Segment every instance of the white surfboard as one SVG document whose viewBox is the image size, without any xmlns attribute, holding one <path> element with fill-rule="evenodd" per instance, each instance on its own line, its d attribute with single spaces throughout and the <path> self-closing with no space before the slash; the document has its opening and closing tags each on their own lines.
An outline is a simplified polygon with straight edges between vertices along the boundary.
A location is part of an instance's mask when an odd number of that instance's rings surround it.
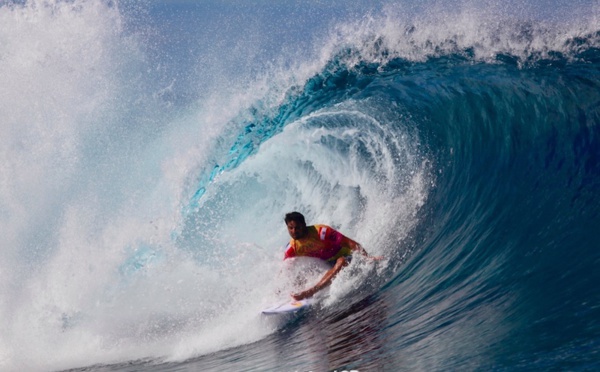
<svg viewBox="0 0 600 372">
<path fill-rule="evenodd" d="M 279 314 L 290 313 L 296 312 L 302 309 L 305 309 L 311 306 L 316 301 L 312 298 L 308 298 L 299 301 L 293 300 L 279 304 L 274 305 L 266 309 L 262 310 L 262 314 L 269 315 Z"/>
</svg>

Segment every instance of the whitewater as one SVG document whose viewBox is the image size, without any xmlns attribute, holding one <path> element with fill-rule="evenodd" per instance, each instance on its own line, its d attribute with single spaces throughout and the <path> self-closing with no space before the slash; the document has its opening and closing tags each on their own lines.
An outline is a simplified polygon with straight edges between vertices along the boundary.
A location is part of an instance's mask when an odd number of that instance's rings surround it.
<svg viewBox="0 0 600 372">
<path fill-rule="evenodd" d="M 596 1 L 557 2 L 391 1 L 326 2 L 296 1 L 283 4 L 258 1 L 230 2 L 74 0 L 0 1 L 0 371 L 340 370 L 592 370 L 600 368 L 600 237 L 600 7 Z M 304 262 L 282 262 L 288 237 L 282 217 L 296 209 L 311 223 L 330 224 L 385 260 L 375 263 L 357 257 L 336 279 L 318 306 L 293 318 L 263 318 L 259 311 L 286 296 L 300 270 L 310 270 L 309 282 L 318 276 Z"/>
</svg>

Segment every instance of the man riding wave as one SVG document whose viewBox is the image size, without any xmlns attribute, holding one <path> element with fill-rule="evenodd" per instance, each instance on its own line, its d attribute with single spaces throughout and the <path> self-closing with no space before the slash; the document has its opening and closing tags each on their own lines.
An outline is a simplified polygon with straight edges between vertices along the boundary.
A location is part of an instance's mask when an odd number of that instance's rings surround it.
<svg viewBox="0 0 600 372">
<path fill-rule="evenodd" d="M 324 275 L 318 283 L 312 287 L 299 293 L 291 294 L 295 300 L 301 300 L 312 296 L 319 291 L 331 284 L 333 279 L 344 267 L 348 265 L 353 253 L 358 252 L 366 257 L 379 260 L 382 257 L 374 257 L 370 256 L 359 243 L 349 238 L 327 225 L 315 225 L 307 226 L 303 215 L 298 212 L 287 213 L 284 219 L 291 239 L 286 248 L 284 259 L 296 257 L 312 257 L 321 259 L 333 265 Z"/>
</svg>

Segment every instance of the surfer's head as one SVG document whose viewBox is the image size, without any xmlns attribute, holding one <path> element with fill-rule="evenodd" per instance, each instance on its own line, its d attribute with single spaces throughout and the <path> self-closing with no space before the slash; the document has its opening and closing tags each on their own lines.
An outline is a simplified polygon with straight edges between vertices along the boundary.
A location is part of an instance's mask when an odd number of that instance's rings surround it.
<svg viewBox="0 0 600 372">
<path fill-rule="evenodd" d="M 288 231 L 289 235 L 294 239 L 300 239 L 304 237 L 307 232 L 307 228 L 304 216 L 298 212 L 290 212 L 292 213 L 287 213 L 284 220 L 286 224 Z"/>
</svg>

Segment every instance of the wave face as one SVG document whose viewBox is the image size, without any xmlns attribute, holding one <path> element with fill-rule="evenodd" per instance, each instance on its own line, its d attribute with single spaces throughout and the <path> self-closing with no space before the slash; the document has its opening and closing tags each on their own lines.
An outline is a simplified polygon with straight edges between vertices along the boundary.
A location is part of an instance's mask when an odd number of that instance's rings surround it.
<svg viewBox="0 0 600 372">
<path fill-rule="evenodd" d="M 315 5 L 302 2 L 266 7 L 260 4 L 118 3 L 102 1 L 32 1 L 0 4 L 0 71 L 0 113 L 0 225 L 3 236 L 0 273 L 0 370 L 112 369 L 177 370 L 182 368 L 209 369 L 371 370 L 598 369 L 600 338 L 600 258 L 597 228 L 600 215 L 600 32 L 597 4 L 509 5 L 430 4 L 410 7 L 399 3 L 359 3 L 340 12 L 340 4 Z M 281 262 L 287 236 L 282 216 L 293 209 L 303 212 L 311 223 L 328 223 L 361 242 L 370 253 L 387 258 L 376 265 L 357 258 L 333 283 L 326 298 L 313 310 L 288 322 L 261 319 L 259 311 L 289 291 L 288 266 Z"/>
</svg>

